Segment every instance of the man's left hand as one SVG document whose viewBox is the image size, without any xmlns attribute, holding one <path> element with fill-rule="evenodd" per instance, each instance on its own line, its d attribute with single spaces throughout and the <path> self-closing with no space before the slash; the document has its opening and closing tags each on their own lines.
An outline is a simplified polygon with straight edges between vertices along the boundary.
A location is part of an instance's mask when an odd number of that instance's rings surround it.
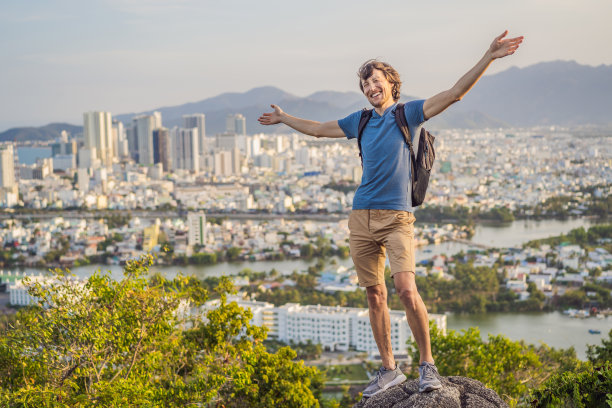
<svg viewBox="0 0 612 408">
<path fill-rule="evenodd" d="M 492 58 L 502 58 L 506 56 L 511 55 L 516 51 L 523 40 L 523 36 L 512 38 L 507 39 L 503 38 L 509 33 L 506 29 L 500 36 L 496 37 L 490 46 L 489 50 Z"/>
</svg>

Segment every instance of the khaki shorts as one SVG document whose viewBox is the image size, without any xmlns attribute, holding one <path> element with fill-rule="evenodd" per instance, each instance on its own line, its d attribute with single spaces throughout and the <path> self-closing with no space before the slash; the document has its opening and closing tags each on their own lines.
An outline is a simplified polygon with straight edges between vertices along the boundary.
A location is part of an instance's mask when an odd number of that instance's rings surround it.
<svg viewBox="0 0 612 408">
<path fill-rule="evenodd" d="M 384 277 L 386 252 L 388 249 L 391 276 L 399 272 L 415 272 L 415 256 L 414 225 L 415 217 L 411 212 L 396 210 L 353 210 L 350 214 L 348 224 L 350 232 L 349 241 L 351 255 L 356 268 L 360 287 L 367 287 L 379 284 L 384 284 Z"/>
</svg>

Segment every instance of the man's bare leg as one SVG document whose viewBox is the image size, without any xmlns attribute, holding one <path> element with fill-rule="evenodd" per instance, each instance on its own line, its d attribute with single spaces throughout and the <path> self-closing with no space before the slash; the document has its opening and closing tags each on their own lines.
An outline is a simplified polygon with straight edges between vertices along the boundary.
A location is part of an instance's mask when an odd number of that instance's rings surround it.
<svg viewBox="0 0 612 408">
<path fill-rule="evenodd" d="M 396 366 L 392 351 L 391 343 L 390 324 L 390 320 L 387 302 L 387 290 L 385 284 L 380 284 L 375 286 L 367 287 L 366 290 L 369 308 L 369 313 L 370 321 L 373 333 L 382 361 L 383 366 L 389 370 L 393 370 Z"/>
<path fill-rule="evenodd" d="M 423 301 L 416 287 L 415 276 L 414 272 L 399 272 L 393 275 L 394 283 L 397 292 L 405 308 L 408 323 L 418 347 L 420 355 L 420 363 L 426 362 L 433 363 L 434 361 L 431 351 L 428 314 Z"/>
</svg>

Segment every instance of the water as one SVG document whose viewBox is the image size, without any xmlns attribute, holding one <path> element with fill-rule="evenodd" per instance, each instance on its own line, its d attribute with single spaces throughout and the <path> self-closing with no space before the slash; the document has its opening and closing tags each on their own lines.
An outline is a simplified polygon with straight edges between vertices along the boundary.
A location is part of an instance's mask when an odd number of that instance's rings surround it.
<svg viewBox="0 0 612 408">
<path fill-rule="evenodd" d="M 28 165 L 35 164 L 38 159 L 44 158 L 48 158 L 52 157 L 52 151 L 50 147 L 17 147 L 17 154 L 19 163 Z"/>
<path fill-rule="evenodd" d="M 565 233 L 572 229 L 582 227 L 586 228 L 598 222 L 593 220 L 581 218 L 566 220 L 546 220 L 542 221 L 522 220 L 502 225 L 477 225 L 472 240 L 475 244 L 483 244 L 498 247 L 514 247 L 530 240 L 549 237 Z M 245 268 L 249 268 L 257 272 L 268 271 L 274 268 L 284 275 L 289 275 L 295 270 L 302 272 L 317 261 L 298 260 L 221 263 L 214 265 L 158 266 L 152 267 L 152 272 L 159 272 L 171 278 L 180 272 L 186 275 L 193 275 L 199 278 L 210 276 L 235 275 Z M 439 254 L 453 255 L 459 252 L 476 248 L 470 245 L 454 242 L 445 242 L 417 248 L 416 255 L 417 262 L 427 259 Z M 110 270 L 115 278 L 121 277 L 122 267 L 115 265 L 88 265 L 72 269 L 76 276 L 87 277 L 97 269 Z M 351 257 L 344 259 L 334 258 L 338 265 L 353 266 Z M 39 271 L 30 269 L 28 273 L 39 273 Z"/>
<path fill-rule="evenodd" d="M 286 276 L 291 274 L 295 271 L 300 272 L 306 271 L 309 266 L 315 265 L 316 259 L 311 260 L 293 259 L 295 260 L 273 261 L 241 262 L 226 262 L 210 265 L 159 266 L 158 264 L 150 269 L 153 274 L 158 272 L 171 279 L 180 273 L 187 276 L 194 276 L 201 279 L 212 276 L 217 277 L 225 275 L 230 276 L 236 275 L 245 268 L 249 268 L 255 272 L 268 272 L 275 268 L 282 275 Z M 86 265 L 71 269 L 79 277 L 86 277 L 98 269 L 105 271 L 110 270 L 113 277 L 117 278 L 121 276 L 122 272 L 122 267 L 118 265 Z M 331 258 L 339 265 L 343 265 L 347 267 L 353 267 L 352 259 Z M 325 261 L 328 266 L 332 260 Z"/>
<path fill-rule="evenodd" d="M 458 331 L 475 326 L 479 327 L 483 340 L 487 338 L 489 333 L 495 335 L 502 334 L 512 340 L 523 340 L 528 344 L 538 345 L 544 343 L 552 347 L 565 349 L 573 346 L 576 350 L 578 358 L 586 360 L 587 344 L 601 345 L 601 340 L 608 337 L 608 333 L 612 326 L 612 315 L 603 319 L 591 318 L 582 319 L 569 317 L 558 312 L 550 313 L 522 313 L 518 314 L 510 313 L 460 314 L 449 314 L 447 318 L 447 328 Z M 589 334 L 588 329 L 600 330 L 602 334 Z"/>
<path fill-rule="evenodd" d="M 475 233 L 472 242 L 485 245 L 502 248 L 521 246 L 522 244 L 531 240 L 540 239 L 567 233 L 571 230 L 582 227 L 587 228 L 598 223 L 597 219 L 577 218 L 576 219 L 560 220 L 519 220 L 511 223 L 498 225 L 486 225 L 480 224 L 475 227 Z"/>
</svg>

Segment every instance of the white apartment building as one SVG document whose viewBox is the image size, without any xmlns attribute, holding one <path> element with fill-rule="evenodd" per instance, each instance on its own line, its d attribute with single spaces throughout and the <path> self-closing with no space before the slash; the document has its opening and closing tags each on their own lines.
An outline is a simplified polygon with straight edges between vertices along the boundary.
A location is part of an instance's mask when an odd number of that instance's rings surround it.
<svg viewBox="0 0 612 408">
<path fill-rule="evenodd" d="M 4 144 L 0 144 L 0 206 L 5 207 L 11 207 L 17 204 L 18 200 L 18 187 L 15 178 L 15 161 L 13 143 L 6 143 Z"/>
<path fill-rule="evenodd" d="M 214 171 L 213 172 L 215 176 L 231 176 L 235 174 L 235 170 L 234 161 L 235 155 L 231 153 L 238 150 L 237 148 L 230 150 L 222 150 L 215 153 L 213 157 L 213 166 Z"/>
<path fill-rule="evenodd" d="M 26 306 L 37 303 L 39 299 L 30 295 L 28 292 L 28 287 L 24 284 L 22 280 L 19 280 L 9 286 L 9 301 L 11 305 Z M 58 283 L 56 278 L 52 276 L 47 276 L 38 275 L 34 276 L 29 276 L 32 283 L 40 283 L 43 288 L 51 284 Z M 85 290 L 85 281 L 75 278 L 71 278 L 71 281 L 75 289 L 74 294 L 79 293 L 79 290 Z"/>
<path fill-rule="evenodd" d="M 113 141 L 112 118 L 110 112 L 96 112 L 86 112 L 83 114 L 84 124 L 83 128 L 84 142 L 85 149 L 91 149 L 95 148 L 96 158 L 99 159 L 103 166 L 108 167 L 112 165 L 113 158 L 117 156 L 113 148 Z"/>
<path fill-rule="evenodd" d="M 73 154 L 60 154 L 53 157 L 53 170 L 57 170 L 66 171 L 76 168 L 76 156 Z"/>
<path fill-rule="evenodd" d="M 353 308 L 336 306 L 302 305 L 291 303 L 278 307 L 266 302 L 249 301 L 233 298 L 229 301 L 236 301 L 241 307 L 250 308 L 253 314 L 251 324 L 267 327 L 269 336 L 284 342 L 304 343 L 309 340 L 316 344 L 321 344 L 325 349 L 335 351 L 347 351 L 351 349 L 367 352 L 376 352 L 377 348 L 370 325 L 368 309 L 364 308 Z M 405 350 L 407 341 L 412 335 L 404 312 L 390 310 L 391 340 L 393 351 Z M 438 328 L 445 333 L 447 325 L 446 315 L 440 314 L 430 314 L 429 318 L 434 321 Z M 207 303 L 205 307 L 209 309 L 218 304 L 216 300 Z"/>
<path fill-rule="evenodd" d="M 206 216 L 204 212 L 189 212 L 187 217 L 188 239 L 188 246 L 201 245 L 205 245 L 206 241 Z"/>
<path fill-rule="evenodd" d="M 15 173 L 14 169 L 15 167 L 14 152 L 13 143 L 6 143 L 4 144 L 0 144 L 0 188 L 5 188 L 12 189 L 16 185 L 15 180 Z"/>
</svg>

